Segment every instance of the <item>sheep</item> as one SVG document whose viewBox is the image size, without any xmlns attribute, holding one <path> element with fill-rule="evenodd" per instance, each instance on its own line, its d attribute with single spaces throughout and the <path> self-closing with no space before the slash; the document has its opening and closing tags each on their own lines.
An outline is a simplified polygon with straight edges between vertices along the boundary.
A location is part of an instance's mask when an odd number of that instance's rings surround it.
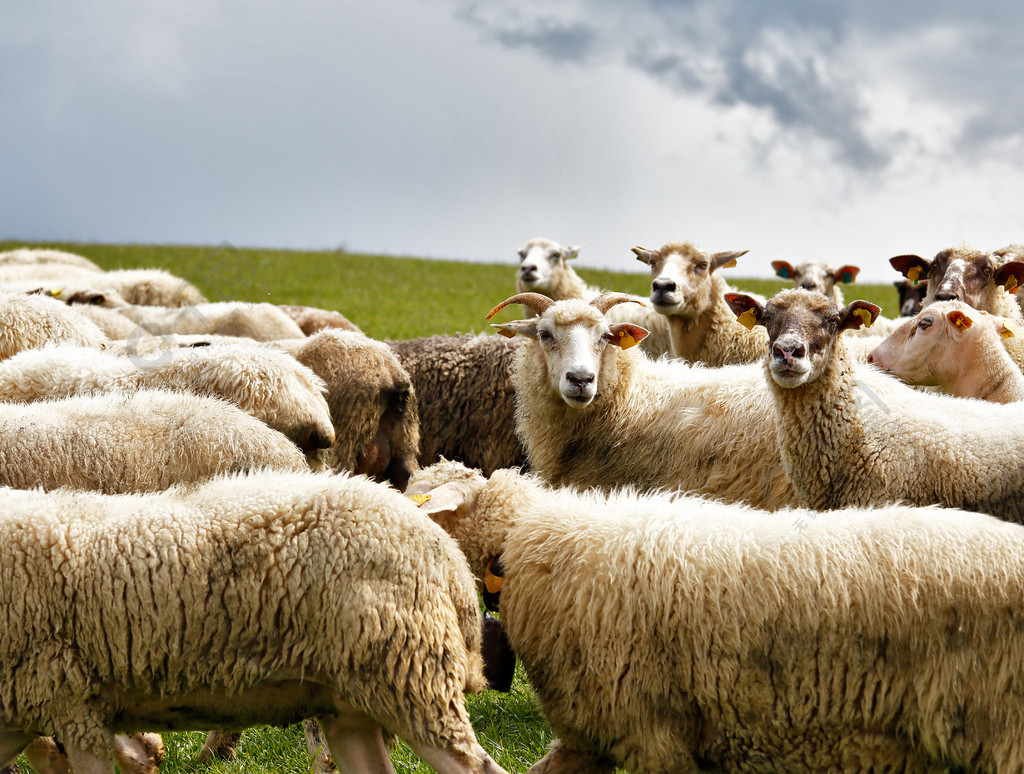
<svg viewBox="0 0 1024 774">
<path fill-rule="evenodd" d="M 900 506 L 824 514 L 806 510 L 772 513 L 698 498 L 548 489 L 534 478 L 503 469 L 486 478 L 451 463 L 422 470 L 409 484 L 424 510 L 457 540 L 475 576 L 500 586 L 497 606 L 504 626 L 557 740 L 530 774 L 561 772 L 647 772 L 938 771 L 946 767 L 978 771 L 1020 771 L 1024 765 L 1024 655 L 1019 635 L 1024 616 L 1024 530 L 1019 526 L 965 511 Z"/>
<path fill-rule="evenodd" d="M 1011 358 L 1003 344 L 1003 338 L 1014 336 L 1019 327 L 1011 321 L 980 312 L 959 301 L 934 302 L 879 344 L 868 356 L 868 362 L 912 385 L 935 386 L 943 393 L 956 396 L 977 398 L 1002 403 L 1024 400 L 1024 373 Z"/>
<path fill-rule="evenodd" d="M 904 317 L 911 317 L 916 315 L 922 310 L 922 302 L 927 289 L 927 283 L 913 282 L 907 278 L 893 283 L 898 295 L 898 301 L 900 309 L 900 315 Z"/>
<path fill-rule="evenodd" d="M 387 342 L 411 378 L 417 401 L 420 429 L 419 466 L 428 465 L 442 458 L 459 460 L 488 474 L 499 468 L 526 465 L 526 460 L 522 447 L 515 435 L 515 394 L 511 379 L 512 363 L 516 352 L 525 339 L 509 340 L 505 336 L 467 335 L 457 336 L 434 336 L 411 340 Z"/>
<path fill-rule="evenodd" d="M 922 393 L 891 377 L 878 379 L 871 387 L 858 380 L 840 333 L 877 315 L 879 307 L 857 300 L 840 310 L 824 296 L 786 289 L 763 305 L 741 294 L 729 294 L 733 310 L 767 328 L 771 350 L 765 365 L 766 380 L 774 403 L 778 442 L 787 473 L 803 505 L 818 510 L 874 505 L 898 501 L 919 505 L 938 504 L 978 511 L 1019 523 L 1024 517 L 1024 436 L 1014 407 L 968 399 Z"/>
<path fill-rule="evenodd" d="M 843 294 L 839 284 L 853 284 L 861 268 L 854 265 L 844 265 L 837 269 L 822 261 L 807 261 L 794 266 L 787 261 L 777 260 L 770 263 L 777 276 L 792 281 L 795 288 L 799 288 L 813 292 L 817 292 L 831 298 L 838 305 L 844 305 Z"/>
<path fill-rule="evenodd" d="M 256 723 L 289 724 L 311 713 L 321 718 L 330 750 L 343 771 L 390 771 L 382 730 L 399 735 L 434 769 L 451 774 L 500 774 L 504 770 L 478 745 L 461 694 L 483 688 L 480 642 L 481 620 L 471 575 L 455 543 L 399 493 L 363 478 L 265 472 L 222 477 L 201 486 L 145 495 L 0 490 L 0 530 L 4 572 L 0 576 L 5 635 L 0 644 L 0 762 L 8 762 L 34 737 L 47 733 L 60 739 L 75 772 L 112 773 L 113 734 L 142 729 L 197 729 L 221 722 L 241 728 Z"/>
<path fill-rule="evenodd" d="M 603 314 L 611 305 L 633 300 L 625 294 L 606 294 L 588 303 L 577 299 L 555 302 L 537 293 L 518 294 L 496 306 L 488 318 L 510 303 L 522 304 L 539 316 L 494 325 L 505 336 L 521 335 L 532 339 L 518 350 L 511 379 L 516 393 L 516 429 L 531 469 L 551 484 L 608 489 L 629 484 L 641 490 L 668 489 L 708 493 L 729 501 L 745 501 L 771 509 L 795 504 L 795 494 L 783 468 L 772 421 L 772 403 L 758 366 L 748 365 L 711 369 L 670 360 L 650 360 L 632 344 L 645 336 L 644 328 L 626 322 L 609 325 Z"/>
<path fill-rule="evenodd" d="M 23 403 L 0 404 L 0 486 L 57 488 L 63 486 L 111 493 L 161 490 L 175 483 L 203 480 L 219 473 L 267 467 L 293 471 L 310 469 L 298 448 L 282 434 L 222 399 L 158 390 L 142 390 L 130 394 L 116 393 Z"/>
<path fill-rule="evenodd" d="M 927 281 L 927 291 L 921 303 L 924 307 L 935 301 L 960 300 L 981 311 L 1024 322 L 1024 317 L 1013 295 L 1024 280 L 1024 262 L 1010 260 L 964 245 L 941 250 L 931 261 L 910 253 L 890 258 L 890 265 L 913 282 Z"/>
<path fill-rule="evenodd" d="M 98 273 L 104 270 L 92 261 L 80 255 L 60 250 L 48 248 L 18 248 L 10 251 L 0 252 L 0 266 L 26 265 L 57 264 L 73 266 L 79 268 L 90 269 Z"/>
<path fill-rule="evenodd" d="M 539 237 L 526 242 L 519 250 L 520 262 L 516 277 L 517 292 L 538 292 L 556 301 L 572 298 L 580 298 L 588 301 L 602 294 L 603 290 L 588 284 L 579 277 L 567 261 L 578 256 L 581 246 L 565 247 L 547 238 Z M 619 310 L 615 309 L 609 311 L 611 322 L 633 322 L 646 328 L 650 333 L 642 343 L 643 351 L 653 358 L 671 354 L 671 341 L 667 321 L 655 311 L 645 308 L 640 311 L 631 308 L 629 318 L 618 318 Z"/>
<path fill-rule="evenodd" d="M 207 299 L 198 288 L 186 280 L 161 269 L 120 269 L 105 272 L 98 280 L 101 290 L 113 290 L 130 304 L 158 306 L 177 308 L 207 303 Z"/>
<path fill-rule="evenodd" d="M 338 328 L 345 330 L 362 333 L 361 329 L 337 311 L 321 309 L 314 307 L 295 305 L 286 305 L 278 304 L 278 307 L 296 322 L 304 334 L 308 336 L 327 328 Z"/>
<path fill-rule="evenodd" d="M 247 337 L 260 341 L 268 341 L 304 337 L 303 332 L 295 322 L 275 305 L 267 303 L 227 302 L 215 302 L 191 305 L 183 308 L 159 306 L 140 306 L 132 305 L 117 307 L 117 311 L 151 333 L 206 334 Z"/>
<path fill-rule="evenodd" d="M 0 401 L 6 403 L 112 392 L 128 392 L 146 388 L 215 396 L 225 399 L 283 434 L 309 455 L 334 443 L 334 430 L 324 393 L 326 388 L 322 380 L 288 354 L 271 349 L 240 343 L 210 347 L 167 350 L 160 357 L 149 360 L 72 346 L 64 346 L 24 351 L 0 363 Z"/>
<path fill-rule="evenodd" d="M 68 343 L 81 346 L 98 347 L 109 341 L 107 337 L 95 324 L 64 304 L 51 298 L 36 295 L 30 296 L 0 291 L 0 361 L 26 349 L 39 348 L 47 344 Z"/>
<path fill-rule="evenodd" d="M 763 357 L 766 349 L 764 332 L 756 329 L 749 330 L 738 324 L 723 297 L 731 288 L 716 270 L 734 265 L 737 258 L 748 251 L 732 251 L 709 254 L 690 242 L 673 242 L 657 250 L 633 247 L 637 259 L 651 267 L 652 278 L 650 300 L 655 310 L 664 315 L 668 323 L 673 357 L 714 366 L 750 363 Z"/>
</svg>

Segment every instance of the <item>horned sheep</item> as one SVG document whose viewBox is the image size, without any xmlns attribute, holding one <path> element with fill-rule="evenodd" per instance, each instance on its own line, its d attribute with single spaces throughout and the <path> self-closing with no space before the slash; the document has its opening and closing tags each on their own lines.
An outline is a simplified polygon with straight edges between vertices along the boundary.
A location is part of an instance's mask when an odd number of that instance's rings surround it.
<svg viewBox="0 0 1024 774">
<path fill-rule="evenodd" d="M 867 389 L 859 380 L 840 334 L 878 314 L 878 306 L 857 300 L 839 310 L 832 302 L 816 294 L 787 289 L 763 304 L 737 293 L 730 298 L 735 311 L 766 327 L 771 347 L 764 371 L 773 401 L 778 440 L 787 473 L 803 505 L 820 510 L 898 502 L 921 505 L 938 504 L 987 513 L 1011 521 L 1024 522 L 1024 434 L 1013 406 L 925 393 L 912 389 L 893 377 L 879 379 Z"/>
<path fill-rule="evenodd" d="M 932 386 L 949 395 L 976 398 L 1002 403 L 1024 400 L 1024 373 L 1012 359 L 1003 343 L 1003 337 L 1011 337 L 1021 328 L 1011 321 L 978 311 L 960 301 L 934 302 L 902 325 L 869 354 L 868 362 L 912 385 Z"/>
<path fill-rule="evenodd" d="M 635 772 L 928 771 L 946 768 L 1015 772 L 1024 767 L 1024 653 L 1018 638 L 1024 615 L 1024 528 L 975 513 L 903 506 L 829 513 L 795 510 L 775 514 L 700 498 L 548 489 L 532 478 L 505 469 L 486 478 L 448 462 L 415 475 L 408 491 L 426 500 L 421 507 L 458 541 L 476 578 L 500 587 L 498 605 L 502 622 L 557 739 L 530 774 L 569 772 L 611 773 L 618 767 Z"/>
<path fill-rule="evenodd" d="M 5 635 L 0 643 L 0 762 L 8 762 L 32 739 L 44 733 L 60 738 L 75 772 L 113 773 L 114 734 L 141 729 L 196 729 L 224 723 L 240 728 L 258 723 L 289 724 L 311 713 L 321 717 L 330 751 L 343 771 L 390 771 L 383 730 L 400 736 L 432 767 L 446 774 L 502 774 L 477 741 L 464 707 L 463 692 L 482 689 L 481 621 L 472 578 L 456 544 L 399 493 L 361 477 L 265 473 L 223 477 L 198 487 L 144 495 L 0 490 L 0 527 L 4 572 L 0 580 Z"/>
</svg>

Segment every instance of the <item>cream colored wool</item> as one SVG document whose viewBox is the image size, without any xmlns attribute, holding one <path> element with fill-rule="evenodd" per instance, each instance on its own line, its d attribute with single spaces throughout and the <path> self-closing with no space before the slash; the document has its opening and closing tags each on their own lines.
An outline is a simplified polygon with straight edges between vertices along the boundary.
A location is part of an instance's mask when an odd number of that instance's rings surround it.
<svg viewBox="0 0 1024 774">
<path fill-rule="evenodd" d="M 161 306 L 176 308 L 208 303 L 200 290 L 186 280 L 161 269 L 123 269 L 107 271 L 97 280 L 103 290 L 109 289 L 114 291 L 130 304 Z"/>
<path fill-rule="evenodd" d="M 56 735 L 66 747 L 73 765 L 87 755 L 109 760 L 113 733 L 141 728 L 196 729 L 222 722 L 239 728 L 259 723 L 288 724 L 312 713 L 326 718 L 333 756 L 343 761 L 332 719 L 336 713 L 367 726 L 353 734 L 376 738 L 381 757 L 380 726 L 410 742 L 417 751 L 439 748 L 474 772 L 502 772 L 478 746 L 463 704 L 463 692 L 482 689 L 481 620 L 472 577 L 454 542 L 397 492 L 359 477 L 264 472 L 216 479 L 201 486 L 147 495 L 108 496 L 78 492 L 0 491 L 0 541 L 4 554 L 0 599 L 5 635 L 0 642 L 0 707 L 4 761 L 13 753 L 9 732 Z"/>
<path fill-rule="evenodd" d="M 152 357 L 118 356 L 88 348 L 64 346 L 24 351 L 0 363 L 0 402 L 26 401 L 113 392 L 132 392 L 141 389 L 159 389 L 223 398 L 282 433 L 307 452 L 331 445 L 335 436 L 322 380 L 288 354 L 252 344 L 234 344 L 167 350 Z"/>
<path fill-rule="evenodd" d="M 513 471 L 497 471 L 488 481 L 449 462 L 415 475 L 409 491 L 426 491 L 453 479 L 457 500 L 440 502 L 446 486 L 434 491 L 435 519 L 458 541 L 478 579 L 491 556 L 500 555 L 504 581 L 500 598 L 500 617 L 557 739 L 551 753 L 530 772 L 681 772 L 941 771 L 945 768 L 1015 773 L 1024 769 L 1024 656 L 1019 640 L 1024 613 L 1024 529 L 968 512 L 903 506 L 823 513 L 801 510 L 772 513 L 697 498 L 553 490 Z"/>
<path fill-rule="evenodd" d="M 172 334 L 213 334 L 246 337 L 261 341 L 303 337 L 302 331 L 292 319 L 274 305 L 269 303 L 215 302 L 190 305 L 183 308 L 159 306 L 135 306 L 117 307 L 117 311 L 148 331 L 157 335 Z"/>
<path fill-rule="evenodd" d="M 309 470 L 303 456 L 291 440 L 236 407 L 220 399 L 155 390 L 142 390 L 135 393 L 76 397 L 25 404 L 0 404 L 0 485 L 27 488 L 38 486 L 48 490 L 64 486 L 110 493 L 163 490 L 175 483 L 205 480 L 216 474 L 265 468 L 294 471 Z"/>
<path fill-rule="evenodd" d="M 0 292 L 0 360 L 7 358 L 23 350 L 43 347 L 48 344 L 65 342 L 81 346 L 98 347 L 108 340 L 104 333 L 93 323 L 62 303 L 51 298 L 39 295 L 31 296 Z"/>
<path fill-rule="evenodd" d="M 0 264 L 0 285 L 28 281 L 59 285 L 64 280 L 87 283 L 95 280 L 102 275 L 90 268 L 62 263 L 54 263 L 40 263 Z"/>
<path fill-rule="evenodd" d="M 843 338 L 819 325 L 814 330 L 828 341 L 821 357 L 815 356 L 809 382 L 793 388 L 778 386 L 765 365 L 765 375 L 774 403 L 775 424 L 785 468 L 803 505 L 817 509 L 868 506 L 900 501 L 919 505 L 938 504 L 983 512 L 1012 521 L 1024 521 L 1024 431 L 1016 406 L 920 392 L 891 377 L 875 378 L 867 392 L 860 385 Z M 807 320 L 826 319 L 839 313 L 827 299 L 798 291 L 782 291 L 768 305 L 784 301 L 809 310 Z"/>
<path fill-rule="evenodd" d="M 279 304 L 278 307 L 296 322 L 304 334 L 308 336 L 325 329 L 337 328 L 362 333 L 361 329 L 337 311 L 299 305 L 283 305 Z"/>
<path fill-rule="evenodd" d="M 96 272 L 103 271 L 99 266 L 90 260 L 80 255 L 60 250 L 45 248 L 18 248 L 10 251 L 0 252 L 0 265 L 34 265 L 55 263 L 90 269 Z"/>
<path fill-rule="evenodd" d="M 124 340 L 141 334 L 152 335 L 114 309 L 94 304 L 71 304 L 70 308 L 77 313 L 85 317 L 93 323 L 111 340 Z"/>
</svg>

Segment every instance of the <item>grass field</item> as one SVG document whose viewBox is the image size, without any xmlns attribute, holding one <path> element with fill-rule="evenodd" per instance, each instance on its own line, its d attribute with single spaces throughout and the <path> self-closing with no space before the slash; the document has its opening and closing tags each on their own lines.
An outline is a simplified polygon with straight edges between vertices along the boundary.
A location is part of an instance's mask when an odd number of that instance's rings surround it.
<svg viewBox="0 0 1024 774">
<path fill-rule="evenodd" d="M 46 244 L 83 255 L 105 268 L 163 268 L 195 283 L 212 300 L 238 300 L 301 304 L 339 310 L 375 339 L 401 339 L 444 333 L 488 331 L 484 316 L 490 308 L 515 292 L 513 252 L 506 264 L 485 264 L 327 252 L 239 249 L 226 245 L 211 247 L 75 244 Z M 544 754 L 552 737 L 520 669 L 510 695 L 488 692 L 468 699 L 473 722 L 484 747 L 510 772 L 524 771 Z M 287 729 L 257 728 L 244 733 L 239 755 L 234 761 L 197 768 L 210 772 L 300 774 L 311 768 L 300 726 Z M 645 296 L 649 293 L 649 273 L 639 271 L 615 272 L 576 268 L 587 282 L 609 289 Z M 197 770 L 189 761 L 202 745 L 203 732 L 166 734 L 167 758 L 162 769 L 170 774 Z M 891 285 L 856 285 L 846 291 L 847 299 L 861 298 L 879 304 L 890 316 L 895 313 L 896 293 Z M 783 281 L 735 278 L 729 275 L 734 287 L 768 296 L 789 284 Z M 403 744 L 391 755 L 397 772 L 430 772 Z M 513 319 L 521 309 L 513 305 L 496 319 Z M 0 242 L 0 251 L 16 248 L 24 243 Z M 631 256 L 623 258 L 624 268 L 632 268 Z"/>
</svg>

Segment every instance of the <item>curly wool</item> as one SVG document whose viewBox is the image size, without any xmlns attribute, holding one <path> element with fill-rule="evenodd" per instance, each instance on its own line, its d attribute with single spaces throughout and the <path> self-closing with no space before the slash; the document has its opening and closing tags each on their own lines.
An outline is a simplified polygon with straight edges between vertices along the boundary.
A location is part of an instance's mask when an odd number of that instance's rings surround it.
<svg viewBox="0 0 1024 774">
<path fill-rule="evenodd" d="M 0 704 L 6 726 L 50 734 L 100 755 L 109 755 L 110 733 L 134 728 L 133 708 L 148 705 L 147 724 L 200 728 L 214 721 L 188 695 L 208 689 L 231 714 L 225 723 L 295 722 L 311 709 L 331 713 L 326 706 L 280 706 L 244 700 L 245 691 L 278 681 L 301 681 L 310 688 L 322 685 L 404 738 L 467 751 L 474 741 L 461 692 L 481 690 L 480 618 L 473 580 L 455 544 L 399 494 L 364 478 L 262 472 L 256 475 L 220 478 L 196 488 L 149 495 L 104 496 L 93 493 L 0 490 L 0 542 L 3 546 L 0 598 L 5 636 L 0 643 Z"/>
<path fill-rule="evenodd" d="M 214 302 L 188 305 L 182 308 L 162 306 L 137 306 L 133 305 L 117 307 L 117 311 L 133 322 L 155 334 L 213 334 L 246 337 L 261 341 L 271 341 L 279 339 L 298 338 L 304 335 L 298 325 L 286 314 L 271 303 Z"/>
<path fill-rule="evenodd" d="M 60 250 L 47 248 L 17 248 L 9 251 L 0 252 L 0 265 L 25 265 L 58 264 L 68 265 L 92 270 L 99 273 L 103 271 L 97 264 L 81 255 Z"/>
<path fill-rule="evenodd" d="M 532 478 L 500 470 L 487 481 L 449 464 L 421 471 L 411 486 L 458 481 L 470 494 L 456 512 L 439 513 L 439 523 L 457 539 L 479 579 L 489 557 L 500 553 L 504 574 L 499 613 L 558 741 L 551 757 L 577 758 L 579 771 L 611 772 L 616 765 L 638 772 L 717 770 L 727 771 L 932 770 L 948 766 L 987 771 L 1018 771 L 1024 764 L 1024 652 L 1018 644 L 1024 613 L 1024 532 L 1017 526 L 968 512 L 904 506 L 824 514 L 799 510 L 770 513 L 698 498 L 548 489 Z"/>
<path fill-rule="evenodd" d="M 0 292 L 0 359 L 8 358 L 23 350 L 38 348 L 51 344 L 64 342 L 87 347 L 99 347 L 108 341 L 107 336 L 93 323 L 59 301 L 45 296 Z"/>
</svg>

